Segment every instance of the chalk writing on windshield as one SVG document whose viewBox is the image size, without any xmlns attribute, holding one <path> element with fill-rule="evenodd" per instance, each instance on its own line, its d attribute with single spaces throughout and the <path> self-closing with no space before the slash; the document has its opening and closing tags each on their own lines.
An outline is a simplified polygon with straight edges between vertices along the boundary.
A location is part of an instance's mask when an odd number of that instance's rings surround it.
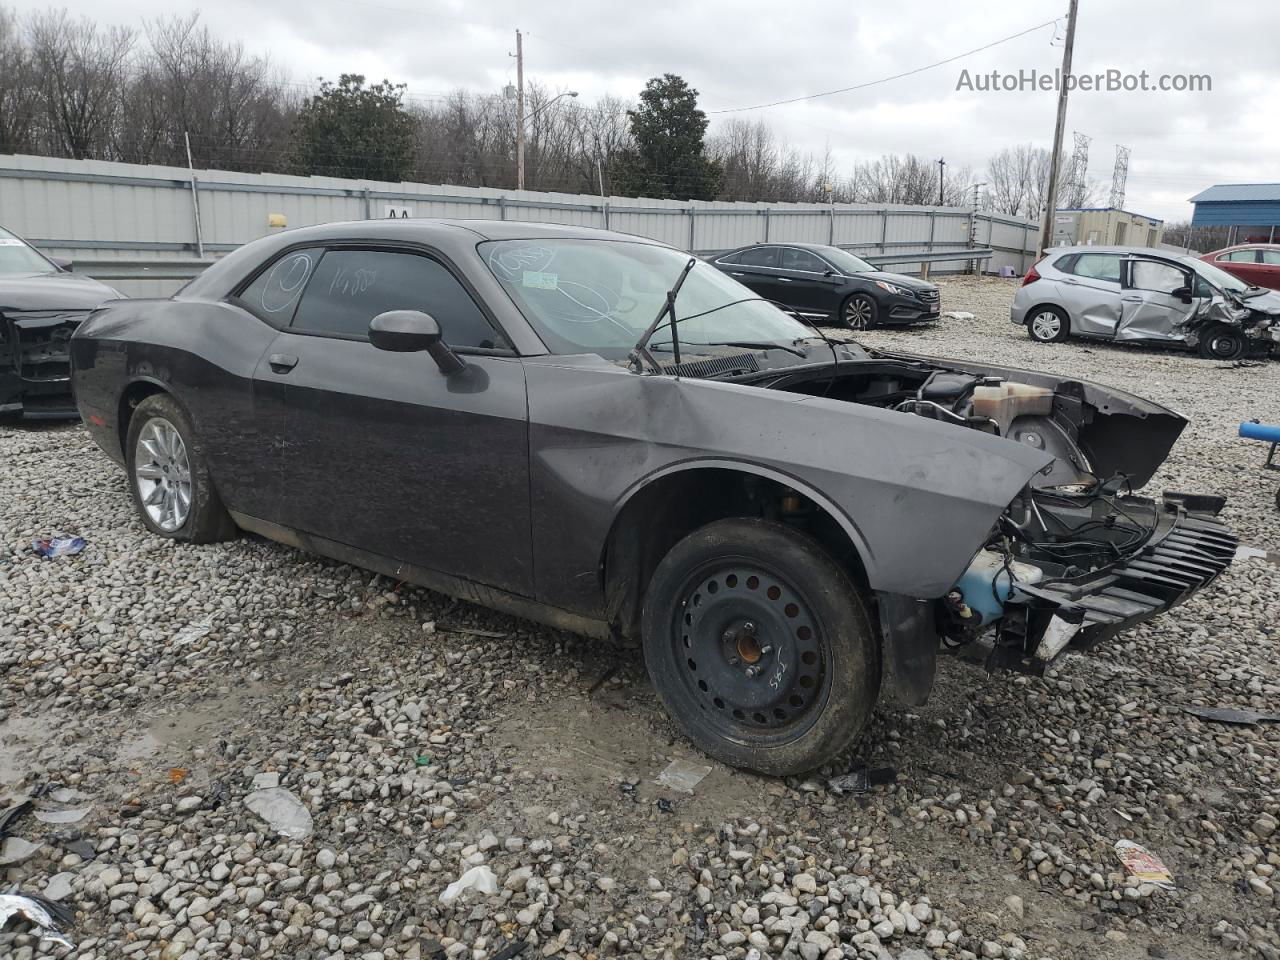
<svg viewBox="0 0 1280 960">
<path fill-rule="evenodd" d="M 283 258 L 271 268 L 263 286 L 260 298 L 261 308 L 268 313 L 276 313 L 291 307 L 301 293 L 315 263 L 311 252 L 299 252 Z"/>
<path fill-rule="evenodd" d="M 336 272 L 330 284 L 329 293 L 335 295 L 343 295 L 355 298 L 375 286 L 378 271 L 361 267 L 351 272 L 343 268 Z"/>
</svg>

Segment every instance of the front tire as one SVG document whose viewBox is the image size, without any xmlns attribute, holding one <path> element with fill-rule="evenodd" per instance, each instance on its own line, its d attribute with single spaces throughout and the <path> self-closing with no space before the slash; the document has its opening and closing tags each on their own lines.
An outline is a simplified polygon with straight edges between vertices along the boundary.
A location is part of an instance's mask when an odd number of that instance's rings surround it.
<svg viewBox="0 0 1280 960">
<path fill-rule="evenodd" d="M 1070 322 L 1066 312 L 1055 306 L 1040 306 L 1030 314 L 1026 322 L 1028 333 L 1032 340 L 1043 343 L 1059 342 L 1066 339 L 1070 332 Z"/>
<path fill-rule="evenodd" d="M 1233 361 L 1244 357 L 1248 350 L 1248 340 L 1242 330 L 1223 324 L 1216 324 L 1203 331 L 1199 341 L 1199 353 L 1205 358 L 1222 361 Z"/>
<path fill-rule="evenodd" d="M 880 691 L 879 642 L 854 583 L 817 542 L 785 525 L 757 519 L 736 518 L 717 521 L 688 534 L 660 561 L 647 590 L 641 618 L 646 663 L 658 697 L 685 734 L 705 753 L 730 765 L 773 775 L 787 775 L 818 768 L 844 750 L 865 726 Z"/>
<path fill-rule="evenodd" d="M 878 319 L 879 306 L 873 298 L 863 293 L 857 293 L 849 296 L 841 307 L 841 317 L 846 326 L 852 330 L 867 330 L 877 325 Z"/>
<path fill-rule="evenodd" d="M 212 484 L 204 451 L 184 410 L 167 393 L 152 394 L 137 405 L 130 420 L 126 443 L 127 469 L 131 492 L 139 517 L 151 532 L 168 538 L 196 543 L 216 542 L 234 537 L 236 529 Z"/>
</svg>

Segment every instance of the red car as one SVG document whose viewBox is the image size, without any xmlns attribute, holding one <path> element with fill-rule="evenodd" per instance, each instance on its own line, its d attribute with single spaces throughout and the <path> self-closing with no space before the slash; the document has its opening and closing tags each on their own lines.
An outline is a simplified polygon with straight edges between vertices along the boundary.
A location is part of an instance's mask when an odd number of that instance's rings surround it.
<svg viewBox="0 0 1280 960">
<path fill-rule="evenodd" d="M 1251 243 L 1234 245 L 1202 255 L 1201 259 L 1209 262 L 1251 285 L 1280 290 L 1280 244 Z"/>
</svg>

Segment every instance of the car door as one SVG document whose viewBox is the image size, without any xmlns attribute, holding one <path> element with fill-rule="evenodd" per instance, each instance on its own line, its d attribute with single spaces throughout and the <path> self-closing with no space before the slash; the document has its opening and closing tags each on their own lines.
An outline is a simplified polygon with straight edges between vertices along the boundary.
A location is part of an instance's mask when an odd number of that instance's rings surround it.
<svg viewBox="0 0 1280 960">
<path fill-rule="evenodd" d="M 1121 312 L 1121 256 L 1113 253 L 1084 253 L 1077 255 L 1069 270 L 1064 270 L 1059 285 L 1059 295 L 1069 314 L 1072 332 L 1091 336 L 1114 337 Z"/>
<path fill-rule="evenodd" d="M 1140 257 L 1126 259 L 1123 265 L 1123 310 L 1116 334 L 1118 340 L 1180 340 L 1184 337 L 1184 326 L 1198 311 L 1200 299 L 1190 296 L 1194 279 L 1191 272 L 1167 262 Z"/>
<path fill-rule="evenodd" d="M 836 311 L 839 306 L 836 291 L 842 280 L 826 262 L 810 251 L 793 247 L 780 247 L 779 252 L 778 282 L 782 295 L 779 299 L 802 313 L 827 315 Z"/>
<path fill-rule="evenodd" d="M 765 299 L 780 300 L 779 291 L 779 284 L 777 280 L 778 247 L 764 245 L 746 249 L 738 253 L 732 262 L 719 261 L 718 265 L 732 277 Z"/>
<path fill-rule="evenodd" d="M 283 388 L 282 523 L 299 530 L 381 555 L 521 594 L 532 594 L 527 405 L 523 366 L 485 311 L 444 260 L 417 249 L 344 246 L 325 250 L 308 281 L 289 326 L 282 330 L 266 357 L 270 377 Z M 445 342 L 467 361 L 464 371 L 446 378 L 426 353 L 396 353 L 376 349 L 367 338 L 371 318 L 393 309 L 420 310 L 437 318 Z"/>
<path fill-rule="evenodd" d="M 1257 284 L 1275 290 L 1280 290 L 1280 250 L 1274 249 L 1264 249 L 1260 251 L 1260 258 L 1259 277 Z"/>
</svg>

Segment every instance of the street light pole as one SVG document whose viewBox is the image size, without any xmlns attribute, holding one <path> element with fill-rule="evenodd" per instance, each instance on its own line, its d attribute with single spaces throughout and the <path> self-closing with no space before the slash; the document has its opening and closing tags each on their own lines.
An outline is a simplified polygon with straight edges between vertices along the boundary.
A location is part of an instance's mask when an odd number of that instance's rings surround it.
<svg viewBox="0 0 1280 960">
<path fill-rule="evenodd" d="M 1058 173 L 1064 133 L 1069 81 L 1071 70 L 1078 4 L 1078 0 L 1069 0 L 1068 22 L 1064 48 L 1054 136 L 1046 192 L 1046 199 L 1039 240 L 1039 256 L 1043 256 L 1051 245 L 1056 212 Z"/>
<path fill-rule="evenodd" d="M 516 30 L 517 87 L 517 177 L 517 190 L 524 190 L 525 179 L 524 94 L 522 36 L 521 31 Z"/>
<path fill-rule="evenodd" d="M 936 162 L 939 166 L 939 185 L 938 206 L 944 206 L 944 178 L 946 162 L 944 158 L 939 158 Z"/>
</svg>

